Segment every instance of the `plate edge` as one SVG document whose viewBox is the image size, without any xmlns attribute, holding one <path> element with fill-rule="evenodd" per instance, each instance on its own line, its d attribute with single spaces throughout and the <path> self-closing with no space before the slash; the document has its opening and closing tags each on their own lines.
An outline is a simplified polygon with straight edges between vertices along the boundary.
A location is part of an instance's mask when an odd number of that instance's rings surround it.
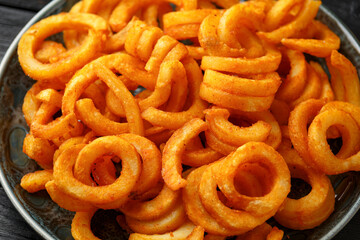
<svg viewBox="0 0 360 240">
<path fill-rule="evenodd" d="M 22 35 L 34 24 L 44 17 L 47 13 L 55 10 L 65 4 L 66 0 L 53 0 L 32 17 L 30 21 L 24 26 L 14 39 L 9 47 L 6 52 L 0 64 L 0 86 L 3 85 L 3 79 L 4 75 L 12 56 L 16 50 L 19 41 Z M 29 213 L 22 205 L 20 201 L 16 197 L 14 193 L 10 188 L 4 172 L 2 168 L 0 168 L 0 181 L 3 188 L 6 194 L 10 200 L 13 205 L 23 218 L 42 238 L 49 240 L 57 240 L 53 237 L 29 214 Z"/>
</svg>

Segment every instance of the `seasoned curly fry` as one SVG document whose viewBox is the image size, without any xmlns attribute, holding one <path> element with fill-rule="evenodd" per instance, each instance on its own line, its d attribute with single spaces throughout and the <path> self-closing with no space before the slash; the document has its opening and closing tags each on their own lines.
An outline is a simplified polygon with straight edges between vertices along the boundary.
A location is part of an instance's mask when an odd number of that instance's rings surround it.
<svg viewBox="0 0 360 240">
<path fill-rule="evenodd" d="M 360 170 L 359 154 L 360 150 L 360 84 L 356 70 L 350 60 L 337 51 L 340 46 L 340 38 L 321 22 L 314 19 L 320 6 L 320 0 L 250 0 L 242 3 L 237 0 L 103 0 L 83 0 L 74 5 L 70 12 L 48 17 L 31 27 L 20 40 L 18 51 L 19 61 L 25 73 L 37 82 L 28 90 L 23 103 L 24 118 L 31 129 L 24 139 L 23 151 L 44 169 L 24 176 L 20 185 L 30 193 L 45 190 L 60 207 L 76 212 L 72 225 L 72 235 L 76 240 L 99 239 L 91 230 L 91 220 L 97 209 L 113 209 L 120 212 L 117 218 L 119 226 L 130 233 L 129 239 L 223 240 L 230 236 L 240 239 L 265 239 L 279 240 L 285 237 L 280 225 L 300 230 L 313 228 L 323 223 L 333 212 L 335 199 L 334 189 L 326 175 Z M 291 187 L 291 178 L 300 178 L 312 186 L 310 193 L 297 200 L 288 197 Z M 329 138 L 342 138 L 342 147 L 335 155 L 328 143 Z M 46 38 L 62 31 L 64 45 Z M 325 58 L 331 76 L 326 75 L 326 68 L 315 57 Z M 274 216 L 278 227 L 267 225 L 266 221 Z M 304 53 L 314 56 L 310 62 Z"/>
</svg>

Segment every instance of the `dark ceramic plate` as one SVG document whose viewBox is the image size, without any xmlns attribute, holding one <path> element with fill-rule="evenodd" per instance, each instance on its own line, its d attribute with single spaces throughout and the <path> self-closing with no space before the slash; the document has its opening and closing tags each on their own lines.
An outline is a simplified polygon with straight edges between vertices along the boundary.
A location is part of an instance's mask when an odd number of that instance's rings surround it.
<svg viewBox="0 0 360 240">
<path fill-rule="evenodd" d="M 76 1 L 54 0 L 49 4 L 32 19 L 19 34 L 8 50 L 0 66 L 0 140 L 0 151 L 1 155 L 0 168 L 0 177 L 1 183 L 13 204 L 28 223 L 45 239 L 72 239 L 70 229 L 73 213 L 62 209 L 53 203 L 45 191 L 30 194 L 23 190 L 19 185 L 21 177 L 26 173 L 36 171 L 39 167 L 22 152 L 22 143 L 28 129 L 21 110 L 24 95 L 34 82 L 25 76 L 18 62 L 16 50 L 20 36 L 33 24 L 43 18 L 69 8 Z M 356 213 L 360 206 L 360 173 L 351 172 L 331 178 L 336 194 L 336 203 L 334 212 L 327 221 L 315 229 L 304 231 L 296 231 L 284 229 L 288 238 L 293 240 L 312 239 L 330 239 L 338 233 Z M 352 33 L 330 12 L 325 7 L 321 7 L 317 18 L 328 26 L 341 37 L 341 52 L 346 55 L 360 70 L 360 46 Z M 113 211 L 99 211 L 94 217 L 92 226 L 95 234 L 104 239 L 126 239 L 127 235 L 120 230 L 114 222 L 117 213 Z M 109 223 L 103 219 L 110 219 Z"/>
</svg>

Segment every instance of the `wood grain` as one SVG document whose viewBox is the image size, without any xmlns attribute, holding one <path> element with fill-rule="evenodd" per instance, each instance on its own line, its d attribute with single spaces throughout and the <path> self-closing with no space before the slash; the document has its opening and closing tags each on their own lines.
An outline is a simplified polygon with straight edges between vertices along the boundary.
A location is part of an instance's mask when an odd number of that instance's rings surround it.
<svg viewBox="0 0 360 240">
<path fill-rule="evenodd" d="M 42 239 L 24 220 L 22 217 L 13 206 L 5 193 L 3 188 L 0 186 L 0 239 L 28 240 L 31 239 L 38 240 Z"/>
<path fill-rule="evenodd" d="M 7 49 L 18 33 L 23 27 L 36 13 L 39 10 L 44 6 L 44 1 L 35 1 L 31 0 L 27 1 L 23 0 L 13 1 L 14 0 L 8 1 L 0 0 L 0 60 L 2 59 Z M 0 239 L 23 240 L 41 240 L 42 238 L 28 225 L 9 200 L 2 186 L 0 184 Z M 20 3 L 19 5 L 22 9 L 10 7 L 8 6 L 16 6 L 16 3 Z M 5 1 L 9 4 L 4 4 Z M 49 3 L 49 0 L 45 1 Z"/>
<path fill-rule="evenodd" d="M 348 26 L 357 37 L 359 40 L 360 38 L 360 1 L 358 0 L 323 0 L 323 4 L 328 7 L 331 11 L 343 21 L 346 26 Z"/>
<path fill-rule="evenodd" d="M 5 7 L 0 5 L 0 60 L 4 56 L 5 52 L 11 43 L 18 33 L 22 28 L 32 17 L 35 13 L 35 12 L 16 9 L 8 7 Z"/>
<path fill-rule="evenodd" d="M 47 3 L 51 0 L 0 0 L 0 60 L 1 60 L 6 50 L 21 28 L 29 21 L 31 17 Z M 33 240 L 42 239 L 22 218 L 7 197 L 2 187 L 0 185 L 0 239 L 29 240 Z M 326 6 L 338 16 L 354 33 L 360 40 L 360 0 L 323 0 L 323 4 Z M 360 213 L 357 213 L 354 217 L 347 225 L 333 240 L 360 239 Z"/>
<path fill-rule="evenodd" d="M 20 9 L 34 11 L 38 11 L 42 8 L 48 3 L 51 1 L 49 0 L 0 0 L 0 5 L 2 6 L 6 6 L 15 8 Z"/>
</svg>

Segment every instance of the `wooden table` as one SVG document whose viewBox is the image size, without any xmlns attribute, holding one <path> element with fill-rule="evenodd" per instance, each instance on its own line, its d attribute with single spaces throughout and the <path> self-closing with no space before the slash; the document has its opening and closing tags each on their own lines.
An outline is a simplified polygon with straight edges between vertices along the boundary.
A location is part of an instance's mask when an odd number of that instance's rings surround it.
<svg viewBox="0 0 360 240">
<path fill-rule="evenodd" d="M 11 42 L 24 25 L 31 19 L 34 14 L 51 0 L 0 0 L 0 61 Z M 0 239 L 17 239 L 19 240 L 42 239 L 22 218 L 12 205 L 10 201 L 7 197 L 2 187 L 0 185 Z M 356 36 L 360 39 L 360 0 L 323 0 L 323 4 L 328 7 L 339 17 L 343 20 L 348 27 L 354 32 Z M 334 239 L 336 240 L 347 239 L 360 239 L 360 211 Z"/>
</svg>

